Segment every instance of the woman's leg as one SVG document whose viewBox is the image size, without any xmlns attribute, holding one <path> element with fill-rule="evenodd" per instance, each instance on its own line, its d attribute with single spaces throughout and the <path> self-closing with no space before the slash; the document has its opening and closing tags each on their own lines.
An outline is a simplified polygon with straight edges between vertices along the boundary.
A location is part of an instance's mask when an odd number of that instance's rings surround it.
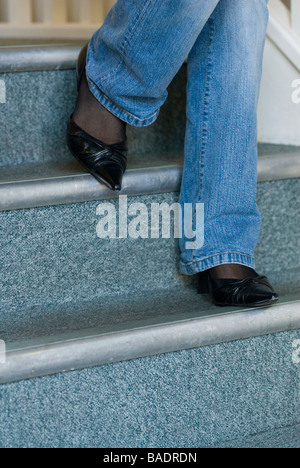
<svg viewBox="0 0 300 468">
<path fill-rule="evenodd" d="M 155 121 L 161 107 L 167 96 L 167 87 L 174 77 L 188 55 L 204 25 L 217 4 L 219 0 L 119 0 L 108 14 L 104 24 L 91 40 L 86 58 L 83 49 L 78 61 L 79 91 L 76 107 L 68 122 L 67 135 L 68 147 L 76 159 L 99 181 L 115 191 L 120 190 L 127 162 L 126 123 L 140 127 L 149 125 Z"/>
<path fill-rule="evenodd" d="M 189 55 L 189 75 L 185 167 L 181 195 L 181 204 L 203 203 L 205 207 L 205 241 L 203 246 L 192 250 L 186 248 L 186 239 L 182 239 L 181 272 L 190 275 L 209 269 L 217 277 L 224 277 L 224 268 L 235 267 L 232 275 L 230 270 L 230 279 L 248 276 L 251 281 L 245 294 L 235 294 L 234 305 L 241 302 L 245 304 L 251 295 L 252 304 L 260 297 L 272 301 L 276 299 L 271 287 L 263 279 L 251 278 L 254 266 L 254 249 L 258 239 L 260 224 L 260 214 L 256 205 L 257 155 L 256 113 L 266 28 L 268 17 L 267 0 L 119 0 L 107 17 L 104 25 L 93 37 L 90 44 L 87 61 L 87 81 L 82 85 L 74 117 L 75 123 L 82 119 L 86 133 L 91 129 L 96 133 L 91 135 L 105 142 L 105 119 L 115 118 L 116 134 L 121 130 L 116 127 L 125 123 L 140 127 L 149 125 L 155 121 L 167 95 L 166 89 L 180 68 L 185 59 Z M 72 124 L 75 129 L 71 138 L 83 148 L 82 156 L 86 157 L 85 134 Z M 98 162 L 98 150 L 94 152 L 94 140 L 88 139 L 92 150 L 89 158 Z M 237 285 L 233 285 L 227 297 L 232 297 L 232 289 L 237 290 Z M 114 131 L 108 137 L 115 141 Z M 83 109 L 85 102 L 84 95 L 89 104 Z M 242 289 L 249 285 L 242 283 Z"/>
<path fill-rule="evenodd" d="M 221 0 L 213 12 L 189 55 L 188 64 L 188 98 L 185 164 L 181 195 L 181 203 L 203 203 L 205 212 L 204 221 L 204 246 L 190 250 L 186 248 L 188 238 L 181 239 L 181 273 L 190 275 L 216 267 L 211 271 L 216 277 L 241 278 L 254 274 L 254 250 L 258 241 L 261 219 L 256 203 L 257 173 L 257 107 L 262 69 L 262 62 L 268 16 L 267 0 Z M 223 265 L 244 265 L 230 268 Z"/>
<path fill-rule="evenodd" d="M 94 35 L 90 43 L 87 61 L 87 82 L 83 80 L 80 90 L 78 102 L 73 116 L 76 123 L 87 132 L 106 143 L 111 144 L 121 140 L 124 133 L 124 123 L 140 127 L 152 124 L 156 119 L 160 109 L 167 97 L 167 88 L 185 60 L 204 26 L 219 0 L 119 0 L 109 13 L 103 26 Z"/>
</svg>

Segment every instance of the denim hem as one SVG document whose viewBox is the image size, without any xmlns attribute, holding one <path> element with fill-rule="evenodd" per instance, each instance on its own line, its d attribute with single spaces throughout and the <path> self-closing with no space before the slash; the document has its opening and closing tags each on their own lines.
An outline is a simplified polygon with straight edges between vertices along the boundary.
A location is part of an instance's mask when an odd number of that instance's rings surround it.
<svg viewBox="0 0 300 468">
<path fill-rule="evenodd" d="M 156 111 L 156 113 L 146 118 L 142 119 L 139 118 L 130 113 L 118 106 L 112 101 L 92 82 L 88 79 L 89 88 L 94 97 L 110 112 L 121 120 L 130 125 L 136 127 L 144 127 L 152 125 L 157 119 L 159 114 L 160 109 Z"/>
<path fill-rule="evenodd" d="M 255 264 L 254 257 L 236 252 L 227 252 L 225 253 L 217 254 L 201 259 L 195 259 L 192 263 L 188 263 L 180 262 L 180 273 L 184 275 L 193 275 L 223 264 L 239 264 L 255 269 Z"/>
</svg>

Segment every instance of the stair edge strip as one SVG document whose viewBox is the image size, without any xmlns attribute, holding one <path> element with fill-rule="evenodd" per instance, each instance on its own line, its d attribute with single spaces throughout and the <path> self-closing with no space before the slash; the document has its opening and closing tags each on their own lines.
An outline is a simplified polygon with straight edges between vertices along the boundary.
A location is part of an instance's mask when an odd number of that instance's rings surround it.
<svg viewBox="0 0 300 468">
<path fill-rule="evenodd" d="M 166 166 L 136 169 L 128 170 L 124 177 L 122 192 L 113 192 L 99 183 L 90 175 L 86 173 L 61 177 L 46 178 L 28 181 L 0 183 L 0 211 L 6 211 L 85 202 L 117 198 L 119 194 L 133 196 L 148 195 L 161 193 L 180 192 L 182 170 L 181 166 L 170 165 Z M 258 182 L 267 182 L 300 178 L 300 153 L 285 154 L 276 155 L 259 158 L 258 167 Z"/>
<path fill-rule="evenodd" d="M 51 44 L 47 45 L 23 46 L 12 46 L 0 47 L 0 73 L 16 73 L 42 71 L 50 71 L 71 69 L 75 69 L 78 56 L 84 43 L 76 44 L 63 44 L 59 45 Z"/>
<path fill-rule="evenodd" d="M 178 166 L 165 166 L 157 168 L 139 169 L 130 170 L 124 175 L 122 192 L 114 192 L 99 183 L 89 174 L 75 175 L 68 177 L 63 177 L 37 181 L 19 182 L 8 184 L 0 184 L 0 211 L 5 211 L 40 207 L 54 205 L 68 204 L 116 198 L 121 194 L 130 196 L 147 195 L 158 193 L 166 193 L 179 191 L 181 182 L 182 172 L 182 168 Z"/>
<path fill-rule="evenodd" d="M 270 334 L 290 331 L 300 329 L 300 300 L 294 302 L 279 304 L 269 308 L 248 310 L 208 317 L 136 329 L 123 332 L 81 339 L 9 352 L 6 364 L 0 365 L 0 384 L 82 369 L 173 352 L 213 345 Z"/>
</svg>

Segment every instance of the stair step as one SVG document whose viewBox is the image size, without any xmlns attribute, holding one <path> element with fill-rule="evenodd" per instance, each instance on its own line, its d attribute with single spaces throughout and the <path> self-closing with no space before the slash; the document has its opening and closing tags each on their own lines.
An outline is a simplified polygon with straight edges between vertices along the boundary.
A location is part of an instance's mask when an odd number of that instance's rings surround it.
<svg viewBox="0 0 300 468">
<path fill-rule="evenodd" d="M 74 160 L 69 162 L 43 163 L 2 168 L 0 179 L 0 211 L 14 210 L 54 205 L 75 203 L 114 198 L 118 197 L 119 193 L 115 193 L 96 181 L 80 164 Z M 130 165 L 123 182 L 122 195 L 128 195 L 133 196 L 178 191 L 180 187 L 182 172 L 181 164 L 175 163 L 182 159 L 178 154 L 173 154 L 173 164 L 170 164 L 170 155 L 157 154 L 153 156 L 149 154 L 149 160 L 153 166 L 147 167 L 147 163 L 142 158 L 140 163 L 135 165 L 135 168 L 130 169 Z"/>
<path fill-rule="evenodd" d="M 274 312 L 279 309 L 272 309 L 232 314 L 173 324 L 163 335 L 161 328 L 145 330 L 145 339 L 152 349 L 165 349 L 173 339 L 183 342 L 187 334 L 195 341 L 189 341 L 189 346 L 199 346 L 194 348 L 73 371 L 0 385 L 1 421 L 0 447 L 69 448 L 75 447 L 106 448 L 174 448 L 237 447 L 245 444 L 259 447 L 264 444 L 272 447 L 299 444 L 299 366 L 293 358 L 294 345 L 299 339 L 299 330 L 271 334 L 205 346 L 201 346 L 207 336 L 216 333 L 226 339 L 226 331 L 232 332 L 235 318 L 247 336 L 257 325 L 257 332 L 262 331 L 266 322 L 263 318 L 266 313 L 272 328 L 279 319 Z M 82 349 L 96 362 L 100 349 L 97 337 L 89 341 L 62 343 L 55 348 L 34 349 L 23 352 L 23 366 L 29 370 L 28 361 L 44 366 L 48 361 L 41 362 L 47 350 L 54 367 L 58 364 L 60 357 L 72 349 L 74 366 L 84 357 Z M 142 331 L 137 330 L 116 340 L 114 349 L 106 348 L 105 340 L 113 344 L 111 336 L 103 337 L 101 352 L 106 353 L 107 361 L 113 361 L 118 346 L 127 351 L 136 347 L 134 339 Z M 21 355 L 7 362 L 11 371 L 21 365 Z M 292 309 L 280 312 L 279 322 L 287 313 L 292 319 Z M 36 370 L 32 368 L 32 376 L 36 376 Z"/>
<path fill-rule="evenodd" d="M 98 300 L 125 294 L 129 291 L 133 294 L 146 291 L 164 290 L 190 285 L 190 280 L 181 277 L 178 272 L 179 256 L 178 242 L 172 235 L 170 239 L 139 239 L 98 239 L 96 229 L 98 221 L 97 210 L 100 201 L 50 206 L 39 208 L 0 212 L 1 246 L 0 266 L 5 275 L 5 280 L 1 282 L 0 307 L 0 317 L 8 319 L 20 313 L 20 309 L 28 310 L 32 307 L 42 308 L 52 304 L 59 306 L 66 303 L 81 303 L 93 299 Z M 260 240 L 256 252 L 257 270 L 269 275 L 272 282 L 284 292 L 298 284 L 299 257 L 296 253 L 299 248 L 299 213 L 298 209 L 299 179 L 281 181 L 265 182 L 258 185 L 258 202 L 263 218 Z M 170 205 L 178 201 L 178 193 L 167 193 L 128 197 L 128 205 L 134 202 L 144 203 L 149 211 L 152 203 L 166 203 Z M 118 213 L 118 199 L 110 201 Z"/>
<path fill-rule="evenodd" d="M 0 383 L 4 383 L 106 364 L 212 345 L 258 336 L 300 329 L 300 293 L 281 297 L 280 303 L 270 308 L 250 309 L 227 308 L 223 311 L 209 303 L 207 299 L 200 299 L 195 292 L 181 292 L 169 290 L 167 294 L 158 294 L 146 297 L 138 302 L 110 301 L 110 305 L 95 308 L 91 310 L 85 305 L 86 309 L 81 311 L 81 318 L 77 314 L 73 323 L 69 324 L 69 316 L 74 313 L 74 306 L 70 310 L 66 307 L 61 311 L 68 317 L 61 320 L 56 319 L 57 333 L 11 342 L 7 340 L 7 361 L 5 366 L 0 366 Z M 40 330 L 34 330 L 36 323 L 31 323 L 31 329 L 23 329 L 22 333 L 39 334 Z M 94 323 L 94 328 L 73 329 L 80 325 L 79 317 L 86 327 L 89 321 Z M 43 310 L 43 327 L 47 329 L 47 311 Z"/>
<path fill-rule="evenodd" d="M 0 176 L 0 211 L 14 210 L 46 206 L 116 198 L 119 194 L 114 193 L 99 183 L 85 171 L 83 167 L 73 159 L 72 161 L 50 162 L 3 167 Z M 180 190 L 183 162 L 183 154 L 179 152 L 159 153 L 141 155 L 133 155 L 129 161 L 129 167 L 124 179 L 122 195 L 134 196 L 161 193 L 176 192 Z M 273 153 L 268 145 L 259 145 L 260 153 L 258 168 L 258 181 L 261 182 L 300 178 L 300 149 L 292 147 L 283 147 L 279 153 L 276 145 L 272 145 Z"/>
<path fill-rule="evenodd" d="M 91 202 L 24 210 L 1 212 L 2 247 L 1 268 L 6 273 L 1 285 L 0 308 L 0 338 L 6 341 L 8 349 L 8 364 L 1 369 L 3 382 L 54 372 L 79 368 L 174 351 L 190 347 L 205 346 L 219 342 L 291 330 L 300 328 L 299 316 L 300 306 L 300 271 L 299 258 L 296 254 L 299 239 L 297 202 L 299 190 L 299 179 L 290 179 L 259 183 L 258 202 L 263 215 L 262 232 L 256 255 L 257 269 L 267 274 L 280 295 L 280 303 L 271 309 L 245 311 L 215 308 L 206 295 L 196 295 L 196 279 L 183 277 L 178 274 L 179 251 L 176 239 L 127 239 L 111 241 L 101 240 L 96 237 L 96 208 L 99 202 Z M 177 193 L 156 194 L 135 197 L 127 201 L 171 204 L 179 199 Z M 280 192 L 280 204 L 274 203 Z M 278 218 L 282 226 L 278 230 Z"/>
</svg>

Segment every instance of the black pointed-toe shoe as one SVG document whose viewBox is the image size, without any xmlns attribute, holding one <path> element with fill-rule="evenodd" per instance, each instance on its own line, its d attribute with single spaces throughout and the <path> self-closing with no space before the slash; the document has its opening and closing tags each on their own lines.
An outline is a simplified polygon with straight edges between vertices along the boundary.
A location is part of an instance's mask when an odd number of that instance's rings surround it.
<svg viewBox="0 0 300 468">
<path fill-rule="evenodd" d="M 127 164 L 127 150 L 128 152 L 127 140 L 113 145 L 109 145 L 91 136 L 76 124 L 71 116 L 69 119 L 67 129 L 67 144 L 72 155 L 100 182 L 104 184 L 113 191 L 121 191 L 123 176 L 126 170 Z M 88 44 L 82 50 L 79 56 L 77 66 L 77 74 L 78 90 L 86 69 L 86 60 Z"/>
<path fill-rule="evenodd" d="M 69 149 L 75 158 L 100 182 L 104 184 L 112 190 L 117 191 L 121 190 L 123 176 L 125 172 L 127 164 L 127 145 L 126 141 L 118 144 L 108 145 L 91 136 L 83 130 L 73 121 L 71 116 L 68 123 L 67 138 L 67 142 Z"/>
<path fill-rule="evenodd" d="M 256 277 L 250 277 L 242 280 L 230 279 L 212 279 L 208 277 L 209 292 L 213 303 L 218 306 L 229 306 L 252 307 L 259 307 L 270 306 L 278 301 L 278 296 L 269 282 L 266 276 L 261 276 L 257 275 Z M 199 276 L 199 282 L 203 281 L 203 277 Z M 199 287 L 199 292 L 201 292 L 201 287 Z"/>
</svg>

